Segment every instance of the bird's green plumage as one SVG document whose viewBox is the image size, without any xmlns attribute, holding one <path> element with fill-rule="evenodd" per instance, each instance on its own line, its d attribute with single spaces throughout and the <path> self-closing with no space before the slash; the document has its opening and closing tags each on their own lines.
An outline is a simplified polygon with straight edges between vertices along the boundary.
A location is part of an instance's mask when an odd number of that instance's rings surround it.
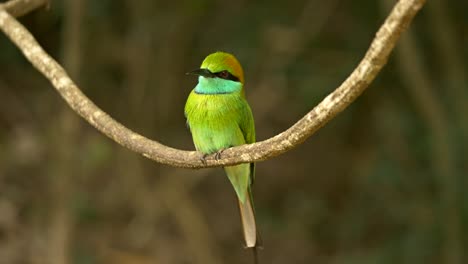
<svg viewBox="0 0 468 264">
<path fill-rule="evenodd" d="M 203 153 L 210 154 L 223 149 L 248 143 L 255 143 L 255 131 L 253 117 L 249 106 L 243 95 L 242 83 L 218 78 L 208 78 L 200 76 L 198 85 L 190 94 L 185 107 L 185 113 L 196 149 Z M 241 164 L 241 165 L 226 167 L 225 170 L 240 200 L 244 203 L 253 173 L 253 164 Z"/>
<path fill-rule="evenodd" d="M 191 73 L 199 75 L 199 82 L 189 95 L 185 107 L 185 114 L 196 149 L 202 153 L 209 154 L 231 147 L 255 142 L 255 132 L 254 121 L 251 110 L 244 96 L 244 78 L 242 69 L 238 61 L 233 55 L 222 52 L 217 52 L 207 56 L 199 69 Z M 257 243 L 257 234 L 251 194 L 251 185 L 253 181 L 255 171 L 253 163 L 224 167 L 225 171 L 234 188 L 240 203 L 241 217 L 244 229 L 244 235 L 247 247 L 254 247 Z"/>
<path fill-rule="evenodd" d="M 223 149 L 248 143 L 255 142 L 255 134 L 253 118 L 250 108 L 246 101 L 239 91 L 223 94 L 198 94 L 195 89 L 190 94 L 185 107 L 185 112 L 194 143 L 196 149 L 203 153 L 210 154 Z M 250 183 L 250 177 L 253 177 L 253 165 L 247 164 L 241 164 L 224 168 L 240 200 L 245 203 L 246 193 Z"/>
</svg>

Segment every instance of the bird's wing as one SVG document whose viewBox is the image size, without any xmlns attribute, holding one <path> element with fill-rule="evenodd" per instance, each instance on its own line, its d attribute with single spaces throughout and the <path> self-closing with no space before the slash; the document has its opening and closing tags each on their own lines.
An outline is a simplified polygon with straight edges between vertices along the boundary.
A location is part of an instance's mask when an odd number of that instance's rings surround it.
<svg viewBox="0 0 468 264">
<path fill-rule="evenodd" d="M 241 115 L 239 123 L 239 127 L 242 132 L 246 144 L 254 143 L 256 140 L 255 128 L 253 115 L 250 107 L 247 102 L 247 101 L 244 100 L 244 104 L 242 107 Z M 255 179 L 255 163 L 250 163 L 250 176 L 251 183 L 252 185 Z"/>
<path fill-rule="evenodd" d="M 244 139 L 247 144 L 253 143 L 256 141 L 255 136 L 255 128 L 253 115 L 249 106 L 247 102 L 245 100 L 242 108 L 241 115 L 239 123 L 239 127 L 243 133 Z"/>
</svg>

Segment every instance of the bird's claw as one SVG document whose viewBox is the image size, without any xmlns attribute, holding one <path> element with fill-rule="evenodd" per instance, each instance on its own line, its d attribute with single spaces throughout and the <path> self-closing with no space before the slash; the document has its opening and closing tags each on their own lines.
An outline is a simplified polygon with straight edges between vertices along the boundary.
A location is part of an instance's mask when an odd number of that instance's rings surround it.
<svg viewBox="0 0 468 264">
<path fill-rule="evenodd" d="M 215 159 L 217 161 L 221 159 L 221 157 L 222 153 L 228 148 L 224 148 L 214 153 L 214 160 Z M 207 165 L 207 163 L 206 159 L 210 154 L 204 154 L 200 157 L 200 161 L 204 164 L 202 165 Z M 211 155 L 212 154 L 213 154 L 212 152 Z"/>
<path fill-rule="evenodd" d="M 200 161 L 201 161 L 203 165 L 207 165 L 206 158 L 208 155 L 209 154 L 204 154 L 200 157 Z"/>
<path fill-rule="evenodd" d="M 215 160 L 217 160 L 217 161 L 221 159 L 222 152 L 223 153 L 226 149 L 227 148 L 222 148 L 224 149 L 221 149 L 215 153 L 215 157 L 214 155 Z"/>
</svg>

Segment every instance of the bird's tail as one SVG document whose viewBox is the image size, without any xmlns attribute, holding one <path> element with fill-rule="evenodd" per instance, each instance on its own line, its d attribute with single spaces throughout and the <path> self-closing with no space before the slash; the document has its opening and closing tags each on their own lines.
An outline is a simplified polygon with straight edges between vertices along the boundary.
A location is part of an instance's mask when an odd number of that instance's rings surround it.
<svg viewBox="0 0 468 264">
<path fill-rule="evenodd" d="M 261 247 L 261 239 L 259 233 L 257 229 L 255 217 L 255 209 L 254 209 L 252 193 L 249 186 L 248 191 L 248 196 L 244 203 L 238 199 L 239 208 L 245 244 L 246 248 L 252 248 Z"/>
</svg>

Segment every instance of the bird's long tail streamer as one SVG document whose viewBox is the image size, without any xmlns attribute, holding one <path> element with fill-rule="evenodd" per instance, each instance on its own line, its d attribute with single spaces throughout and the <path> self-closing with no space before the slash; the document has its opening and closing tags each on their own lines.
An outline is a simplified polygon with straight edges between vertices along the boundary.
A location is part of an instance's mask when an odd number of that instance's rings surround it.
<svg viewBox="0 0 468 264">
<path fill-rule="evenodd" d="M 255 212 L 252 199 L 252 194 L 249 186 L 247 199 L 245 199 L 245 203 L 242 203 L 239 199 L 238 201 L 239 207 L 242 226 L 245 243 L 246 248 L 261 247 L 261 240 L 257 229 L 255 217 Z"/>
</svg>

